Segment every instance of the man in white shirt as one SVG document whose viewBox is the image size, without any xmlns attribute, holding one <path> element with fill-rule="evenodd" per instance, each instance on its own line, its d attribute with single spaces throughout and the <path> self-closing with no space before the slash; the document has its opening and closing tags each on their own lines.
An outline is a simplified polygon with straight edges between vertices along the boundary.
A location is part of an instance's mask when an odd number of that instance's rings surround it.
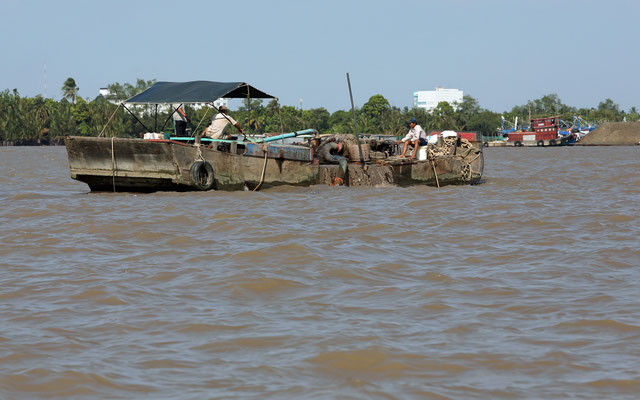
<svg viewBox="0 0 640 400">
<path fill-rule="evenodd" d="M 232 124 L 238 129 L 240 133 L 244 134 L 243 130 L 237 122 L 231 117 L 227 115 L 228 109 L 226 106 L 223 105 L 219 107 L 219 113 L 214 116 L 211 123 L 204 133 L 208 137 L 212 139 L 220 139 L 223 137 L 223 133 L 228 124 Z"/>
<path fill-rule="evenodd" d="M 407 125 L 410 129 L 406 136 L 401 140 L 397 140 L 397 144 L 404 143 L 403 151 L 400 157 L 404 157 L 408 149 L 410 143 L 413 145 L 413 151 L 409 159 L 414 159 L 417 153 L 418 147 L 421 146 L 427 145 L 427 136 L 421 126 L 417 124 L 417 120 L 415 118 L 411 118 L 407 123 Z"/>
</svg>

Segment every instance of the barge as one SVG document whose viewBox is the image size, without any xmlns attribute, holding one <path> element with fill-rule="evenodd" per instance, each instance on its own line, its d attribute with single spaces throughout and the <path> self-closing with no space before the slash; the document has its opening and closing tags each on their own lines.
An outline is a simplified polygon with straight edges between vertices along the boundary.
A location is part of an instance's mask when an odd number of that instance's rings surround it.
<svg viewBox="0 0 640 400">
<path fill-rule="evenodd" d="M 343 184 L 350 187 L 384 185 L 429 185 L 434 186 L 476 184 L 481 181 L 484 165 L 481 141 L 475 144 L 459 136 L 442 138 L 420 149 L 421 158 L 413 159 L 399 157 L 395 140 L 360 139 L 356 134 L 320 135 L 314 128 L 289 133 L 252 137 L 241 135 L 227 139 L 214 139 L 202 138 L 198 135 L 186 138 L 165 138 L 162 134 L 150 133 L 141 138 L 89 137 L 70 136 L 65 138 L 70 168 L 71 178 L 86 183 L 92 191 L 154 192 L 159 191 L 256 190 L 286 185 L 302 186 Z M 166 104 L 211 103 L 219 98 L 275 98 L 243 82 L 226 83 L 203 81 L 181 83 L 173 82 L 160 82 L 125 102 L 129 104 Z M 345 168 L 332 157 L 326 157 L 331 143 L 341 143 L 341 152 L 335 155 L 347 161 Z"/>
</svg>

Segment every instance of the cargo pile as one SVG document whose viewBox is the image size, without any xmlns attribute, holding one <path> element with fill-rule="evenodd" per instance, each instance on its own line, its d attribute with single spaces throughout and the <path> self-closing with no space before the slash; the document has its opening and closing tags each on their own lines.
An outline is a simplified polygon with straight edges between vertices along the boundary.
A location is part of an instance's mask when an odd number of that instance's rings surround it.
<svg viewBox="0 0 640 400">
<path fill-rule="evenodd" d="M 609 145 L 640 145 L 640 122 L 609 122 L 601 125 L 583 138 L 576 144 L 586 146 Z"/>
</svg>

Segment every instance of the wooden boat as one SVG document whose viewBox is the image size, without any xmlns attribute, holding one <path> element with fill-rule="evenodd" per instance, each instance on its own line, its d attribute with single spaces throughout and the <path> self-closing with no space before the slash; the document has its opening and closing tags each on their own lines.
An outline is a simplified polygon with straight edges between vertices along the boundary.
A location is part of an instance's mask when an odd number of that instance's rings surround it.
<svg viewBox="0 0 640 400">
<path fill-rule="evenodd" d="M 484 166 L 481 142 L 473 143 L 460 137 L 440 138 L 437 143 L 420 148 L 417 159 L 400 158 L 396 155 L 397 149 L 395 138 L 358 138 L 353 135 L 320 135 L 313 128 L 301 131 L 258 138 L 238 138 L 234 140 L 215 140 L 197 137 L 157 139 L 86 137 L 69 136 L 65 140 L 72 178 L 87 184 L 92 191 L 127 191 L 136 192 L 214 190 L 256 190 L 285 185 L 308 186 L 319 184 L 332 184 L 340 174 L 340 166 L 326 161 L 321 156 L 323 146 L 332 141 L 342 142 L 347 150 L 344 155 L 349 161 L 344 179 L 344 186 L 398 185 L 403 186 L 419 184 L 437 186 L 453 184 L 475 184 L 480 182 Z M 183 83 L 160 82 L 126 102 L 136 104 L 211 102 L 220 97 L 246 97 L 249 93 L 262 98 L 271 96 L 242 82 L 228 83 L 198 81 Z"/>
</svg>

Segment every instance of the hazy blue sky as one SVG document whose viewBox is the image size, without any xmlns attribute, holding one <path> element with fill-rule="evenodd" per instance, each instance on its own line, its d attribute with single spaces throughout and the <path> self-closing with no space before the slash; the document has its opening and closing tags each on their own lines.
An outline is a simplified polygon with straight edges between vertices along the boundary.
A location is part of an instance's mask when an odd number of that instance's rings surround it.
<svg viewBox="0 0 640 400">
<path fill-rule="evenodd" d="M 381 94 L 397 107 L 411 106 L 414 90 L 432 90 L 436 86 L 460 89 L 477 99 L 482 107 L 500 112 L 553 92 L 569 105 L 588 108 L 609 97 L 627 111 L 632 105 L 640 108 L 640 0 L 551 0 L 343 1 L 266 1 L 120 1 L 54 1 L 0 0 L 3 18 L 0 27 L 0 49 L 4 59 L 0 66 L 0 90 L 17 88 L 24 97 L 45 93 L 44 67 L 46 62 L 46 96 L 60 99 L 60 86 L 68 76 L 75 78 L 82 97 L 93 99 L 100 88 L 114 82 L 133 83 L 138 78 L 166 81 L 210 80 L 219 81 L 245 81 L 280 98 L 282 104 L 298 106 L 301 97 L 305 108 L 325 107 L 330 111 L 350 108 L 345 72 L 350 73 L 356 106 L 360 106 L 375 94 Z"/>
</svg>

